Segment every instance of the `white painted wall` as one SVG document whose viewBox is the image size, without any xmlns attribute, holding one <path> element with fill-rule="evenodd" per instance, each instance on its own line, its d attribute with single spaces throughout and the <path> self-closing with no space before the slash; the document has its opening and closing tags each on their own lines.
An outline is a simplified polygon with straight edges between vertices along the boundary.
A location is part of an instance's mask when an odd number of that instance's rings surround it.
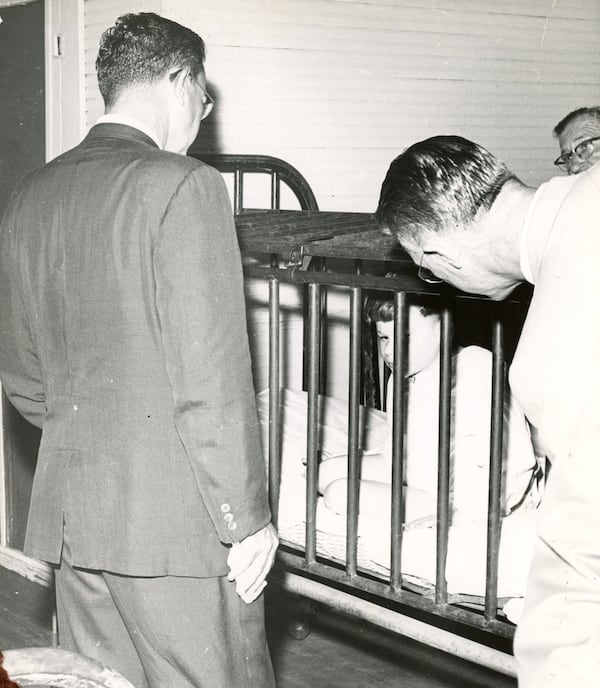
<svg viewBox="0 0 600 688">
<path fill-rule="evenodd" d="M 200 143 L 206 151 L 271 154 L 291 162 L 307 177 L 322 209 L 371 210 L 376 206 L 380 183 L 392 158 L 410 143 L 435 134 L 459 134 L 477 141 L 505 160 L 524 181 L 535 186 L 554 174 L 557 145 L 551 134 L 554 124 L 569 111 L 583 105 L 600 104 L 600 4 L 597 0 L 372 0 L 154 0 L 150 3 L 130 0 L 85 0 L 86 88 L 86 122 L 88 127 L 102 110 L 92 67 L 100 32 L 126 11 L 153 10 L 190 26 L 204 37 L 208 47 L 207 75 L 218 104 L 212 116 L 202 124 Z"/>
</svg>

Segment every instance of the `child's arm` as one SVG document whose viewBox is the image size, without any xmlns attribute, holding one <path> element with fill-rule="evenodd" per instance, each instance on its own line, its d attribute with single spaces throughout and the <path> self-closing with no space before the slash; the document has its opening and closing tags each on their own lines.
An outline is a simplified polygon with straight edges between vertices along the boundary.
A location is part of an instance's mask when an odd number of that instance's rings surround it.
<svg viewBox="0 0 600 688">
<path fill-rule="evenodd" d="M 361 480 L 370 480 L 389 484 L 391 481 L 391 465 L 382 454 L 363 454 L 361 458 L 360 469 Z M 338 480 L 347 478 L 348 470 L 348 457 L 345 455 L 340 455 L 323 460 L 319 466 L 319 478 L 318 480 L 319 490 L 323 495 L 329 485 Z"/>
</svg>

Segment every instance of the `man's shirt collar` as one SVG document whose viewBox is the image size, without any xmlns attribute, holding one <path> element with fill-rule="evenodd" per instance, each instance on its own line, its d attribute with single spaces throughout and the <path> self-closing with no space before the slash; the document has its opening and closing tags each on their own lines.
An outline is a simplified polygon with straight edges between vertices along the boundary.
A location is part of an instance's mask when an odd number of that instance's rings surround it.
<svg viewBox="0 0 600 688">
<path fill-rule="evenodd" d="M 110 123 L 111 124 L 122 124 L 137 129 L 145 134 L 154 141 L 159 148 L 162 148 L 159 142 L 159 138 L 155 131 L 150 128 L 145 124 L 134 118 L 118 114 L 104 114 L 98 118 L 96 124 Z"/>
</svg>

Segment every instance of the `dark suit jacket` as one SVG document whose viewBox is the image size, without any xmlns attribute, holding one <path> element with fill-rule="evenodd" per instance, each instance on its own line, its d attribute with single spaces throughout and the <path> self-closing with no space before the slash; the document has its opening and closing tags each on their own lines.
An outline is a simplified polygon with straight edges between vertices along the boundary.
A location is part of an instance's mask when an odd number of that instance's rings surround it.
<svg viewBox="0 0 600 688">
<path fill-rule="evenodd" d="M 270 522 L 251 374 L 239 251 L 227 192 L 219 172 L 193 159 L 159 150 L 143 132 L 120 124 L 100 124 L 75 148 L 26 177 L 9 205 L 0 234 L 0 375 L 9 398 L 28 420 L 43 429 L 25 547 L 30 555 L 51 562 L 59 562 L 65 522 L 76 565 L 136 575 L 223 575 L 226 571 L 227 543 L 242 539 Z"/>
</svg>

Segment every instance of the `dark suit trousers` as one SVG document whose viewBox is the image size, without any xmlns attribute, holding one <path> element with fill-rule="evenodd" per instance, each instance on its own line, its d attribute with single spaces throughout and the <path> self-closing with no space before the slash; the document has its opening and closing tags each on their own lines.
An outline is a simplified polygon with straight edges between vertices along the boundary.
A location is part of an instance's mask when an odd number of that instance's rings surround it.
<svg viewBox="0 0 600 688">
<path fill-rule="evenodd" d="M 167 576 L 142 578 L 82 569 L 71 566 L 69 546 L 65 541 L 60 567 L 56 568 L 56 587 L 60 645 L 63 649 L 75 651 L 99 661 L 122 674 L 138 688 L 272 688 L 275 684 L 265 636 L 263 598 L 247 606 L 236 594 L 234 585 L 225 578 L 200 578 Z"/>
</svg>

